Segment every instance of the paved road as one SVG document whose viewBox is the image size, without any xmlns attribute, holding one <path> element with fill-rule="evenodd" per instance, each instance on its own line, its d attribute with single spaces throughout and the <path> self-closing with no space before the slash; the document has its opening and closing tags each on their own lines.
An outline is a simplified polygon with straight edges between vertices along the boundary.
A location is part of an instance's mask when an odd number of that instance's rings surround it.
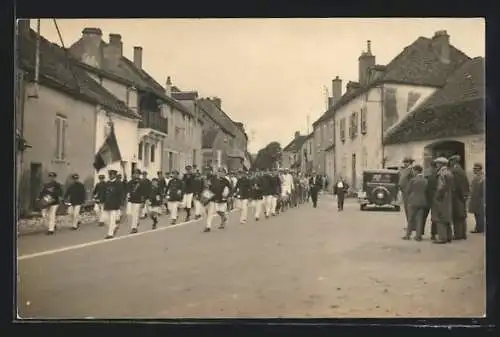
<svg viewBox="0 0 500 337">
<path fill-rule="evenodd" d="M 446 245 L 433 245 L 427 240 L 419 242 L 401 240 L 403 215 L 395 212 L 360 212 L 355 204 L 349 204 L 343 213 L 336 212 L 331 197 L 326 197 L 318 210 L 306 205 L 265 221 L 250 221 L 244 225 L 237 223 L 237 214 L 232 215 L 227 229 L 202 234 L 203 222 L 195 222 L 171 228 L 163 227 L 155 231 L 147 231 L 136 235 L 103 242 L 104 228 L 87 227 L 78 232 L 62 231 L 54 236 L 29 236 L 18 239 L 18 283 L 19 313 L 21 317 L 106 318 L 231 317 L 296 317 L 481 316 L 484 310 L 484 236 L 470 236 L 469 240 Z"/>
</svg>

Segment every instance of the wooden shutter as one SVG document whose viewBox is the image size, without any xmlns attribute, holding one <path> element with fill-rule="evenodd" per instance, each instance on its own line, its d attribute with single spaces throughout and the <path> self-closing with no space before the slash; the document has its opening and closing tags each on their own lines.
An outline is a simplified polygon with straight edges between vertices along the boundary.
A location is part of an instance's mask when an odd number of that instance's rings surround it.
<svg viewBox="0 0 500 337">
<path fill-rule="evenodd" d="M 56 136 L 55 157 L 56 159 L 60 159 L 60 153 L 61 135 L 61 119 L 58 117 L 57 116 L 55 120 Z"/>
<path fill-rule="evenodd" d="M 68 123 L 67 119 L 61 119 L 62 123 L 61 138 L 61 158 L 62 160 L 66 159 L 67 146 L 66 142 L 67 138 L 66 140 L 67 133 Z"/>
</svg>

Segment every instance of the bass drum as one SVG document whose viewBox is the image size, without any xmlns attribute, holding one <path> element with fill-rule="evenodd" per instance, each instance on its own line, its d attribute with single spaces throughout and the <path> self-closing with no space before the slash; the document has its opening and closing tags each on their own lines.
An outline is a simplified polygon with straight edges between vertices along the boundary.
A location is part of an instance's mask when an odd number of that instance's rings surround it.
<svg viewBox="0 0 500 337">
<path fill-rule="evenodd" d="M 207 205 L 212 198 L 213 198 L 214 194 L 209 189 L 205 189 L 201 194 L 200 198 L 200 202 L 204 205 Z"/>
<path fill-rule="evenodd" d="M 380 206 L 390 204 L 391 202 L 390 197 L 390 193 L 388 189 L 382 186 L 380 186 L 373 189 L 371 197 L 373 203 Z"/>
</svg>

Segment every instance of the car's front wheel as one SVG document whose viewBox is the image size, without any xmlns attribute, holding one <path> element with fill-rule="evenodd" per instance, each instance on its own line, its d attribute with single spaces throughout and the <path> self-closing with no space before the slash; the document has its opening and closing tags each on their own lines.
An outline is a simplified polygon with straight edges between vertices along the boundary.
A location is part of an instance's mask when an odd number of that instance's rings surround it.
<svg viewBox="0 0 500 337">
<path fill-rule="evenodd" d="M 365 211 L 366 209 L 366 205 L 362 204 L 364 205 L 360 205 L 360 209 L 361 211 Z"/>
</svg>

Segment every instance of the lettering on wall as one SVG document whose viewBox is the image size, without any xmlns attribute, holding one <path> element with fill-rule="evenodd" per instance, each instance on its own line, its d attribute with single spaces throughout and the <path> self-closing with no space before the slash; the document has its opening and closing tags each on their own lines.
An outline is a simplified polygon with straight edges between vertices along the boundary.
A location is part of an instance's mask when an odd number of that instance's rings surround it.
<svg viewBox="0 0 500 337">
<path fill-rule="evenodd" d="M 419 99 L 421 96 L 421 94 L 416 92 L 410 91 L 408 94 L 407 107 L 407 111 L 409 112 Z"/>
<path fill-rule="evenodd" d="M 399 118 L 399 114 L 397 108 L 397 101 L 396 97 L 397 93 L 397 89 L 391 88 L 386 88 L 384 91 L 384 102 L 383 106 L 384 110 L 383 127 L 384 131 L 386 130 L 397 122 Z"/>
</svg>

